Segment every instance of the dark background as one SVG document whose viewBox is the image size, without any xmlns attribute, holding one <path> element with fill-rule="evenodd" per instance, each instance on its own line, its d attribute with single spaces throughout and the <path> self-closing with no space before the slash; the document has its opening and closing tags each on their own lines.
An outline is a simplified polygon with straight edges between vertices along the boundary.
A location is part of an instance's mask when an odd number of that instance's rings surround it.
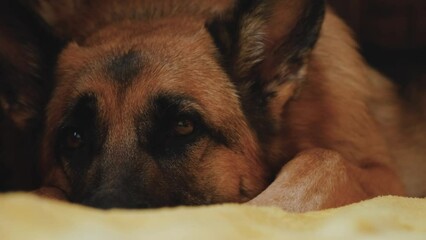
<svg viewBox="0 0 426 240">
<path fill-rule="evenodd" d="M 360 43 L 361 51 L 369 63 L 398 83 L 403 87 L 414 81 L 426 87 L 426 0 L 328 0 L 336 11 L 353 29 Z"/>
</svg>

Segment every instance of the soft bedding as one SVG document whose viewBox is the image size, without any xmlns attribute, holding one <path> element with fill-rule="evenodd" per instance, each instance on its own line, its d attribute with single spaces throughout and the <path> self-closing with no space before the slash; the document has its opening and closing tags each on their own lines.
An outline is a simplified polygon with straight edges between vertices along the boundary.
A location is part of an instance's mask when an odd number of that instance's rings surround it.
<svg viewBox="0 0 426 240">
<path fill-rule="evenodd" d="M 68 239 L 72 240 L 97 239 L 105 240 L 112 239 L 328 239 L 426 239 L 426 199 L 421 199 L 394 197 L 382 197 L 335 209 L 299 214 L 288 213 L 276 208 L 260 207 L 232 204 L 198 207 L 187 207 L 167 208 L 152 210 L 97 210 L 78 205 L 45 199 L 28 194 L 15 193 L 0 195 L 0 239 Z"/>
</svg>

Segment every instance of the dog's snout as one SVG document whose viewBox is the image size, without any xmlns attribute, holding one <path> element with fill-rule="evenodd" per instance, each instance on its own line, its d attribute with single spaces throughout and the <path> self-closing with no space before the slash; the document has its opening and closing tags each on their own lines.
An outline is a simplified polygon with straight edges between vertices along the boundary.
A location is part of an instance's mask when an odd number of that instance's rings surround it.
<svg viewBox="0 0 426 240">
<path fill-rule="evenodd" d="M 104 190 L 95 193 L 86 199 L 84 199 L 81 203 L 87 206 L 93 207 L 101 209 L 124 208 L 146 208 L 145 204 L 140 203 L 136 197 L 128 196 L 124 193 L 118 191 L 112 190 Z"/>
</svg>

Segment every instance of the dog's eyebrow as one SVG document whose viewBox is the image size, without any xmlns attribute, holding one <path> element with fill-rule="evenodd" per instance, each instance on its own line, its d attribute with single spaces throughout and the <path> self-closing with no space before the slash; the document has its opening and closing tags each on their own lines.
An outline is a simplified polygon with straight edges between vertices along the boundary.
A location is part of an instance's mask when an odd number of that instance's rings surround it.
<svg viewBox="0 0 426 240">
<path fill-rule="evenodd" d="M 143 67 L 142 63 L 142 59 L 140 53 L 134 50 L 129 50 L 123 54 L 116 56 L 109 57 L 107 61 L 106 68 L 107 73 L 111 76 L 111 80 L 115 81 L 121 84 L 127 85 L 139 74 Z"/>
<path fill-rule="evenodd" d="M 224 133 L 220 131 L 220 126 L 216 126 L 211 123 L 208 116 L 201 106 L 197 100 L 189 96 L 174 94 L 169 94 L 161 94 L 152 100 L 156 111 L 161 110 L 168 112 L 175 111 L 175 113 L 184 112 L 190 113 L 190 112 L 198 114 L 201 119 L 200 119 L 203 123 L 204 127 L 206 127 L 211 135 L 216 141 L 225 145 L 229 147 L 229 142 Z"/>
<path fill-rule="evenodd" d="M 159 95 L 152 99 L 152 102 L 155 107 L 155 110 L 168 111 L 173 110 L 177 112 L 175 113 L 182 112 L 186 112 L 197 111 L 200 115 L 204 115 L 202 109 L 199 105 L 196 100 L 188 96 L 179 95 L 171 94 L 159 94 Z"/>
</svg>

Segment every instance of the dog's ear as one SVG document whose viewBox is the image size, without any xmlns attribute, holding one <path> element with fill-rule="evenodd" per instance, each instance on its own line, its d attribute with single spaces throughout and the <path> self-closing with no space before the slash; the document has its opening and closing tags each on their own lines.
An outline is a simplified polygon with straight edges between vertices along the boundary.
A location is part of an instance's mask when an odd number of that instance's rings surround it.
<svg viewBox="0 0 426 240">
<path fill-rule="evenodd" d="M 271 83 L 275 86 L 290 79 L 303 77 L 303 67 L 310 52 L 316 43 L 324 17 L 325 5 L 325 0 L 237 0 L 232 10 L 207 22 L 206 26 L 223 56 L 224 64 L 230 74 L 237 82 L 237 86 L 242 85 L 250 86 L 259 84 L 266 89 Z"/>
</svg>

